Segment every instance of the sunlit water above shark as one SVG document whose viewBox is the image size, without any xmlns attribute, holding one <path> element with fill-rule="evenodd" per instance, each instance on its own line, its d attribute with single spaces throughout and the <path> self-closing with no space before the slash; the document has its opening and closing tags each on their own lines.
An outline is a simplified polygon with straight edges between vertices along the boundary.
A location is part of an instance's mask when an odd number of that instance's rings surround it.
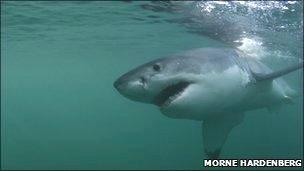
<svg viewBox="0 0 304 171">
<path fill-rule="evenodd" d="M 186 120 L 170 119 L 160 113 L 156 106 L 133 102 L 120 96 L 113 86 L 113 82 L 122 74 L 139 65 L 160 57 L 195 48 L 208 47 L 234 47 L 263 62 L 275 70 L 299 62 L 303 55 L 303 12 L 303 3 L 294 1 L 282 2 L 176 2 L 57 2 L 1 2 L 1 102 L 2 168 L 9 169 L 205 169 L 202 165 L 202 161 L 205 157 L 202 141 L 200 122 Z M 279 112 L 271 113 L 265 109 L 247 112 L 244 121 L 231 132 L 222 150 L 222 158 L 303 158 L 303 90 L 302 71 L 298 70 L 283 77 L 290 86 L 299 93 L 293 105 L 284 105 Z"/>
</svg>

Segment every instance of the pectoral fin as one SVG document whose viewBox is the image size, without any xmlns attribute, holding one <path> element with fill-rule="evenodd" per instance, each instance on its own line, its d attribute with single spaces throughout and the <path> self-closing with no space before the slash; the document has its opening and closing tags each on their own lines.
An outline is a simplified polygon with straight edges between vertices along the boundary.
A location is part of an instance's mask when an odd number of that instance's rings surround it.
<svg viewBox="0 0 304 171">
<path fill-rule="evenodd" d="M 226 114 L 211 116 L 203 120 L 202 127 L 203 142 L 204 146 L 205 152 L 210 159 L 216 159 L 219 157 L 222 147 L 226 140 L 229 133 L 230 133 L 231 129 L 237 125 L 242 122 L 244 115 L 243 113 L 226 113 Z"/>
</svg>

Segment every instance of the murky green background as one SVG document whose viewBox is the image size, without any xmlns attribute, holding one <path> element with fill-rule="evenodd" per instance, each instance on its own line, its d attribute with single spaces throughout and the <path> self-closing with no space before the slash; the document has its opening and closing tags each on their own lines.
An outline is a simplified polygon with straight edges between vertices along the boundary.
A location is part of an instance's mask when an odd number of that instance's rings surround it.
<svg viewBox="0 0 304 171">
<path fill-rule="evenodd" d="M 162 115 L 155 106 L 132 102 L 122 97 L 113 87 L 113 82 L 122 74 L 136 66 L 158 57 L 198 47 L 216 47 L 231 46 L 216 38 L 193 32 L 193 23 L 187 26 L 185 18 L 191 11 L 188 6 L 182 10 L 173 11 L 161 9 L 155 10 L 145 6 L 148 2 L 30 2 L 1 2 L 1 123 L 2 153 L 1 163 L 3 169 L 204 169 L 201 164 L 204 157 L 200 122 L 169 119 Z M 293 105 L 285 105 L 278 114 L 272 114 L 264 109 L 248 112 L 243 123 L 232 131 L 222 151 L 223 158 L 302 158 L 303 152 L 303 96 L 301 76 L 302 72 L 295 72 L 283 77 L 300 95 Z M 303 44 L 291 40 L 287 33 L 297 33 L 299 27 L 296 31 L 288 30 L 280 34 L 284 38 L 279 41 L 266 37 L 265 42 L 276 42 L 277 46 L 270 44 L 275 49 L 264 59 L 272 68 L 281 68 L 296 61 L 300 57 L 293 54 L 304 54 L 298 50 Z M 276 54 L 281 47 L 287 48 L 278 53 L 290 52 L 290 58 L 276 58 Z M 262 35 L 270 34 L 275 31 L 265 31 Z M 202 26 L 207 23 L 197 23 Z"/>
</svg>

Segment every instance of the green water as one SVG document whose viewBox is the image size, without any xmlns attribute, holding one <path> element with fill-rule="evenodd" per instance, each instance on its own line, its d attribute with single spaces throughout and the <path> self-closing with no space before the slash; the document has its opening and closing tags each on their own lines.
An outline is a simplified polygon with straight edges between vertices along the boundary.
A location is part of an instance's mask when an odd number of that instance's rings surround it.
<svg viewBox="0 0 304 171">
<path fill-rule="evenodd" d="M 155 106 L 133 102 L 121 96 L 113 87 L 113 83 L 120 75 L 137 66 L 158 57 L 198 47 L 219 47 L 230 46 L 209 36 L 195 34 L 179 22 L 169 22 L 186 16 L 185 12 L 168 12 L 143 9 L 140 5 L 150 2 L 60 2 L 1 2 L 1 130 L 2 146 L 1 163 L 3 169 L 204 169 L 201 165 L 205 156 L 202 143 L 200 122 L 170 119 L 162 115 Z M 278 114 L 271 114 L 265 109 L 248 112 L 243 123 L 232 131 L 222 151 L 223 158 L 303 158 L 303 120 L 302 95 L 295 100 L 295 105 L 284 105 Z M 277 58 L 271 53 L 265 60 L 271 68 L 281 68 L 286 63 L 297 61 L 297 57 Z M 298 71 L 284 77 L 291 87 L 301 94 L 303 83 L 300 78 L 303 72 Z M 291 41 L 288 36 L 276 46 L 289 41 L 290 54 L 297 54 L 293 49 L 302 43 Z M 272 42 L 270 37 L 267 41 Z"/>
</svg>

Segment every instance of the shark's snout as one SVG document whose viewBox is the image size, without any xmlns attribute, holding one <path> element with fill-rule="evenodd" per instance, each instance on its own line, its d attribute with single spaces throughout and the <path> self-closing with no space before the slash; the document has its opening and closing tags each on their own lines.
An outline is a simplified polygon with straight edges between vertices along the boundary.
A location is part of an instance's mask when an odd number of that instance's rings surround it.
<svg viewBox="0 0 304 171">
<path fill-rule="evenodd" d="M 125 74 L 121 76 L 113 83 L 113 85 L 116 89 L 117 90 L 120 92 L 124 89 L 126 89 L 132 80 L 128 75 L 129 74 Z"/>
<path fill-rule="evenodd" d="M 120 88 L 123 83 L 123 82 L 119 77 L 113 84 L 113 85 L 115 88 L 115 89 L 119 91 Z"/>
<path fill-rule="evenodd" d="M 113 85 L 118 92 L 122 95 L 128 98 L 139 102 L 144 93 L 143 90 L 143 86 L 141 82 L 139 81 L 135 75 L 131 75 L 128 73 L 127 73 L 118 78 L 116 81 L 114 81 Z"/>
</svg>

